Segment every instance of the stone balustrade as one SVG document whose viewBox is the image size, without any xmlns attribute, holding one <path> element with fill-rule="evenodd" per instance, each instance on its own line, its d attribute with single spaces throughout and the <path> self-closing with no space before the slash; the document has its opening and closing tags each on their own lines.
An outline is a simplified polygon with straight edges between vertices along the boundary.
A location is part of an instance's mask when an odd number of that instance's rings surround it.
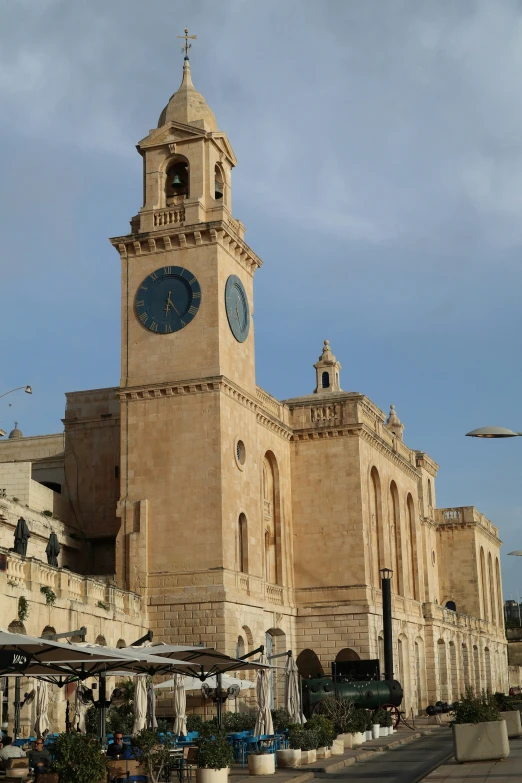
<svg viewBox="0 0 522 783">
<path fill-rule="evenodd" d="M 183 224 L 185 220 L 185 211 L 184 207 L 174 207 L 156 211 L 155 210 L 153 219 L 154 221 L 154 228 L 160 228 L 158 227 L 179 225 Z"/>
<path fill-rule="evenodd" d="M 58 601 L 75 601 L 95 608 L 103 608 L 98 605 L 103 604 L 108 607 L 108 611 L 139 618 L 143 611 L 142 601 L 141 597 L 110 584 L 105 580 L 85 576 L 71 572 L 66 569 L 56 568 L 34 558 L 25 558 L 5 549 L 0 547 L 0 553 L 5 554 L 7 562 L 7 570 L 5 574 L 7 585 L 15 590 L 19 589 L 39 594 L 41 587 L 47 587 L 54 591 Z"/>
</svg>

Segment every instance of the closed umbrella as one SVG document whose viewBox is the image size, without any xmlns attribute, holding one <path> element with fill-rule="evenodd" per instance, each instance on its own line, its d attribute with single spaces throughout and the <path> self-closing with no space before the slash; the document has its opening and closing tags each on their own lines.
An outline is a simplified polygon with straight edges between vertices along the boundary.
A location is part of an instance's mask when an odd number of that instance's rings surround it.
<svg viewBox="0 0 522 783">
<path fill-rule="evenodd" d="M 135 718 L 133 727 L 132 734 L 135 735 L 145 728 L 146 724 L 147 706 L 147 690 L 146 675 L 138 675 L 136 678 L 134 700 L 134 714 Z"/>
<path fill-rule="evenodd" d="M 186 702 L 186 695 L 184 677 L 180 674 L 176 674 L 173 679 L 174 689 L 174 716 L 173 733 L 176 735 L 187 735 Z"/>
<path fill-rule="evenodd" d="M 152 682 L 151 682 L 148 688 L 147 695 L 147 714 L 146 725 L 148 729 L 156 729 L 158 725 L 156 717 L 156 704 L 155 693 L 154 688 Z"/>
<path fill-rule="evenodd" d="M 304 723 L 304 717 L 302 713 L 301 706 L 299 683 L 299 676 L 295 660 L 292 655 L 289 655 L 285 668 L 285 707 L 290 717 L 291 723 Z"/>
<path fill-rule="evenodd" d="M 48 718 L 49 694 L 49 687 L 47 682 L 41 681 L 38 686 L 36 701 L 36 721 L 34 729 L 36 736 L 45 736 L 45 734 L 49 732 L 50 726 Z"/>
<path fill-rule="evenodd" d="M 255 681 L 236 678 L 222 675 L 222 688 L 226 690 L 229 686 L 237 685 L 241 691 L 247 690 L 255 687 Z M 184 683 L 184 690 L 188 692 L 193 691 L 201 691 L 202 682 L 198 677 L 183 677 Z M 162 689 L 167 689 L 174 690 L 175 686 L 175 679 L 169 679 L 154 686 L 155 690 Z M 210 676 L 205 679 L 204 683 L 211 688 L 216 688 L 217 684 L 217 680 L 216 676 Z"/>
<path fill-rule="evenodd" d="M 83 695 L 87 689 L 83 683 L 78 682 L 76 687 L 74 703 L 74 711 L 75 715 L 74 720 L 74 725 L 81 733 L 86 734 L 86 714 L 90 705 L 83 700 Z"/>
<path fill-rule="evenodd" d="M 257 705 L 258 710 L 254 732 L 255 736 L 269 735 L 273 734 L 273 725 L 270 707 L 270 669 L 266 669 L 258 670 L 256 687 Z M 262 654 L 258 663 L 267 664 L 268 662 L 266 655 Z"/>
</svg>

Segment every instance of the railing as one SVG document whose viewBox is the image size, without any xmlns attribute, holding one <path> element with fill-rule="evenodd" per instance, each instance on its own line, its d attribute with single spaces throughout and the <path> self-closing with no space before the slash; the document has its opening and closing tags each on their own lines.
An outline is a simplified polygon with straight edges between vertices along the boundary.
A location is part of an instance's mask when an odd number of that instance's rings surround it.
<svg viewBox="0 0 522 783">
<path fill-rule="evenodd" d="M 269 603 L 281 605 L 283 604 L 283 588 L 278 586 L 270 585 L 266 585 L 266 596 Z"/>
<path fill-rule="evenodd" d="M 153 218 L 155 228 L 166 226 L 182 224 L 185 220 L 185 210 L 183 206 L 178 208 L 171 208 L 159 211 L 155 211 Z"/>
<path fill-rule="evenodd" d="M 273 415 L 280 418 L 281 408 L 280 403 L 259 387 L 257 387 L 256 392 L 257 397 L 262 406 Z"/>
<path fill-rule="evenodd" d="M 76 600 L 82 596 L 83 590 L 83 584 L 84 582 L 83 577 L 75 575 L 71 573 L 67 575 L 68 585 L 68 591 L 70 594 L 71 598 L 76 599 Z"/>
<path fill-rule="evenodd" d="M 9 583 L 15 586 L 18 586 L 24 583 L 26 578 L 25 573 L 25 561 L 13 554 L 9 554 L 7 560 L 7 579 Z"/>
</svg>

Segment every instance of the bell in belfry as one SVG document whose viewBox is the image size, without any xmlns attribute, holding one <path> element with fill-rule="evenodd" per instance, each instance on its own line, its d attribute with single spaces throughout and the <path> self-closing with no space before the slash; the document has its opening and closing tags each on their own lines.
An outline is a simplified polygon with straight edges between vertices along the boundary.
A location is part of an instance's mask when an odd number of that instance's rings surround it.
<svg viewBox="0 0 522 783">
<path fill-rule="evenodd" d="M 184 184 L 178 173 L 175 173 L 173 178 L 171 184 L 172 189 L 177 190 L 184 187 Z"/>
<path fill-rule="evenodd" d="M 223 196 L 223 188 L 221 184 L 218 180 L 215 180 L 215 199 L 221 199 Z"/>
</svg>

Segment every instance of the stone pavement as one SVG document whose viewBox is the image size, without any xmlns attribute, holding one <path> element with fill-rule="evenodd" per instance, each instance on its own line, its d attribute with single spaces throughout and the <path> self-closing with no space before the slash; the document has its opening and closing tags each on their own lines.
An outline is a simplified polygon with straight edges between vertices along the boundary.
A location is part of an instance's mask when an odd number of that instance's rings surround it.
<svg viewBox="0 0 522 783">
<path fill-rule="evenodd" d="M 453 759 L 441 766 L 424 778 L 423 783 L 460 783 L 464 781 L 475 783 L 515 783 L 522 780 L 522 738 L 510 739 L 510 754 L 507 759 L 499 761 L 487 761 L 459 764 Z"/>
<path fill-rule="evenodd" d="M 271 783 L 304 783 L 318 776 L 329 774 L 338 776 L 344 768 L 367 761 L 388 750 L 393 750 L 426 736 L 435 735 L 441 733 L 448 734 L 447 728 L 435 726 L 427 727 L 423 725 L 416 731 L 401 727 L 398 732 L 391 736 L 381 738 L 364 743 L 360 748 L 348 750 L 341 756 L 333 756 L 329 759 L 321 760 L 294 770 L 290 769 L 276 770 L 276 774 L 270 777 Z M 240 765 L 234 765 L 230 771 L 229 780 L 233 783 L 252 783 L 252 777 L 249 777 L 247 766 L 243 770 Z"/>
</svg>

